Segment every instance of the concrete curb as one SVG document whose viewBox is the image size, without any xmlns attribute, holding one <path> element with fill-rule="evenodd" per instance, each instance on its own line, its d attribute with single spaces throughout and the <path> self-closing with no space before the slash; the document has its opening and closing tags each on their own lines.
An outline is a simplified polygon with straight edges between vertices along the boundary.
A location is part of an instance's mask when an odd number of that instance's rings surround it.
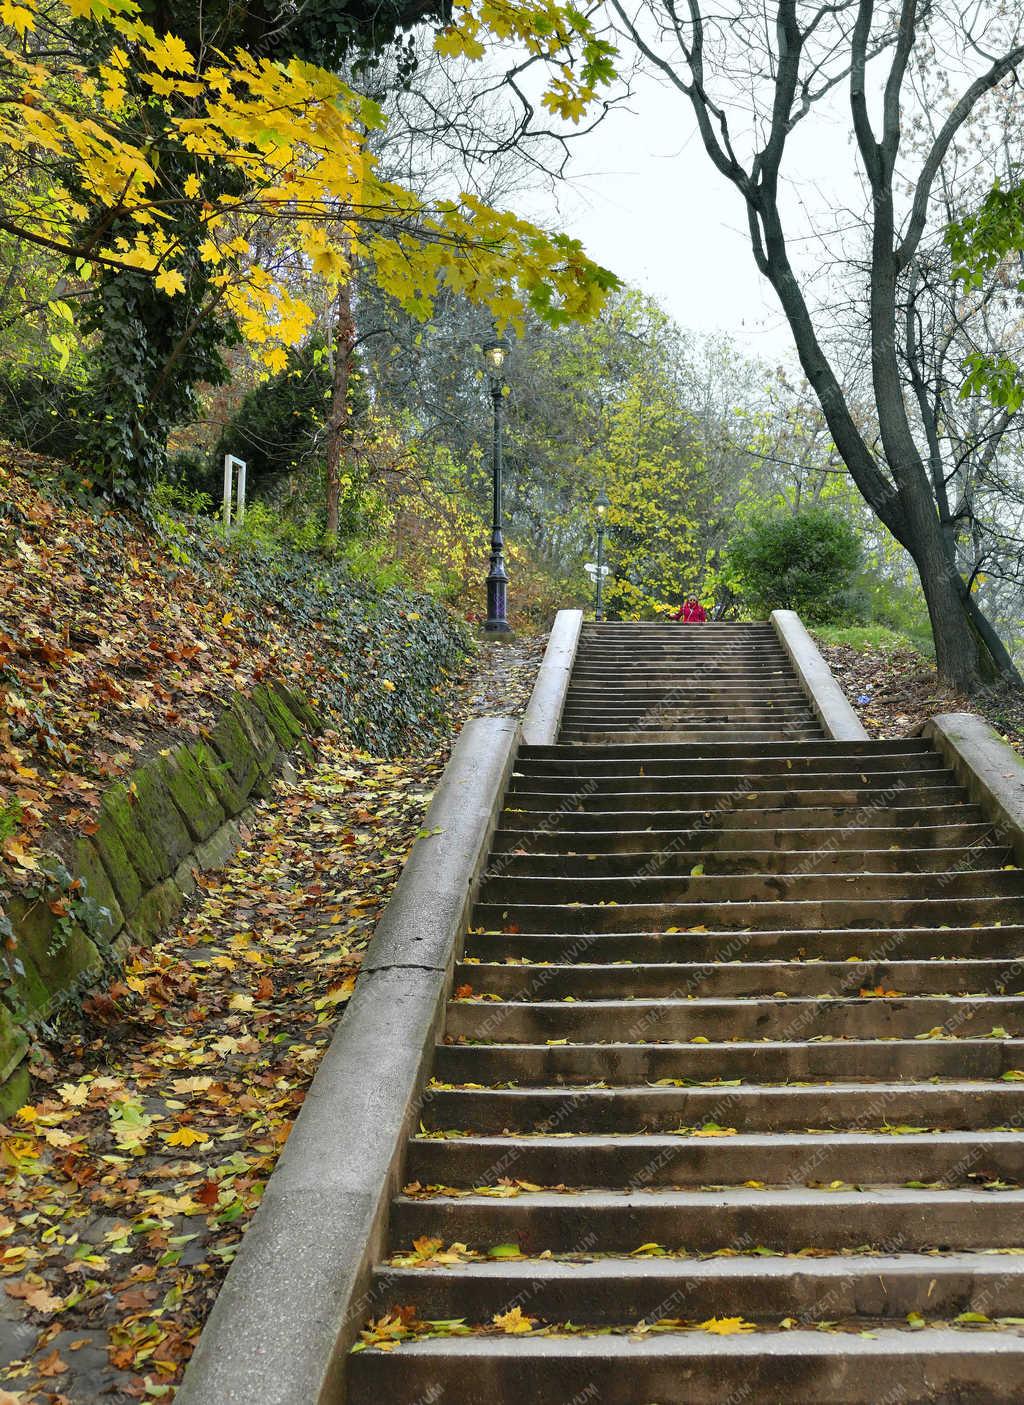
<svg viewBox="0 0 1024 1405">
<path fill-rule="evenodd" d="M 774 629 L 792 663 L 813 710 L 830 739 L 842 741 L 868 740 L 869 736 L 796 612 L 789 610 L 774 610 L 770 617 Z"/>
<path fill-rule="evenodd" d="M 522 737 L 524 744 L 532 746 L 549 745 L 556 743 L 570 678 L 578 647 L 583 619 L 582 609 L 558 610 L 549 638 L 546 650 L 522 724 Z"/>
<path fill-rule="evenodd" d="M 370 1279 L 372 1265 L 382 1256 L 387 1209 L 398 1188 L 406 1140 L 418 1117 L 421 1089 L 443 1017 L 451 970 L 490 845 L 516 751 L 519 727 L 509 718 L 481 718 L 466 724 L 423 823 L 426 834 L 416 842 L 369 948 L 351 1000 L 318 1071 L 258 1211 L 216 1301 L 176 1399 L 179 1405 L 321 1405 L 341 1399 L 349 1348 L 374 1308 Z"/>
<path fill-rule="evenodd" d="M 920 729 L 920 734 L 933 741 L 973 801 L 995 822 L 1000 837 L 1013 848 L 1017 864 L 1024 866 L 1024 760 L 981 718 L 969 712 L 933 715 Z"/>
</svg>

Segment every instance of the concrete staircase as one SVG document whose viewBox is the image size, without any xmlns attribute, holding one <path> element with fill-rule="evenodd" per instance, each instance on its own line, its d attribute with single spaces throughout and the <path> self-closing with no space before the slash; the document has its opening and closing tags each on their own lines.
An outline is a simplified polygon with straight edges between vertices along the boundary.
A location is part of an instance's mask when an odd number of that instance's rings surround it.
<svg viewBox="0 0 1024 1405">
<path fill-rule="evenodd" d="M 521 748 L 455 979 L 446 1024 L 389 1221 L 390 1255 L 373 1282 L 375 1328 L 348 1368 L 350 1405 L 678 1405 L 682 1402 L 1016 1402 L 1024 1398 L 1024 1031 L 1024 880 L 931 743 L 826 740 L 772 631 L 755 625 L 586 627 L 571 680 L 559 744 Z"/>
<path fill-rule="evenodd" d="M 649 739 L 708 742 L 819 739 L 823 734 L 775 631 L 769 624 L 722 624 L 682 627 L 678 624 L 615 624 L 585 625 L 565 704 L 561 737 L 566 743 L 617 742 Z"/>
</svg>

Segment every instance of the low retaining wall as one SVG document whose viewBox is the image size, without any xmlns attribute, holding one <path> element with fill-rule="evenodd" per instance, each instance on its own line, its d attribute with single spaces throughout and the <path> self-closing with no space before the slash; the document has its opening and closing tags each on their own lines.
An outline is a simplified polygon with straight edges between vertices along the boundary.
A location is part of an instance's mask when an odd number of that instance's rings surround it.
<svg viewBox="0 0 1024 1405">
<path fill-rule="evenodd" d="M 150 944 L 177 915 L 195 885 L 194 871 L 220 867 L 239 844 L 238 821 L 254 798 L 269 795 L 272 775 L 282 756 L 298 747 L 313 755 L 305 735 L 320 730 L 319 718 L 301 694 L 280 683 L 233 696 L 207 738 L 150 758 L 104 794 L 93 831 L 76 839 L 65 864 L 54 858 L 40 887 L 12 897 L 6 903 L 14 940 L 0 965 L 0 1119 L 28 1099 L 28 1073 L 25 1064 L 32 1026 L 49 1018 L 62 1003 L 78 995 L 119 962 L 131 943 Z"/>
<path fill-rule="evenodd" d="M 557 612 L 535 685 L 522 723 L 522 739 L 525 745 L 550 745 L 557 741 L 569 683 L 578 648 L 583 619 L 583 610 L 571 609 Z"/>
<path fill-rule="evenodd" d="M 789 610 L 774 610 L 769 618 L 789 658 L 813 710 L 828 738 L 839 741 L 854 741 L 869 740 L 869 735 L 796 612 Z"/>
<path fill-rule="evenodd" d="M 425 819 L 422 837 L 416 842 L 368 950 L 355 989 L 216 1302 L 175 1400 L 179 1405 L 321 1405 L 340 1399 L 349 1349 L 374 1307 L 368 1288 L 373 1264 L 383 1256 L 386 1215 L 397 1191 L 406 1142 L 417 1123 L 423 1084 L 443 1020 L 452 972 L 490 846 L 516 752 L 519 728 L 511 718 L 480 718 L 465 725 Z"/>
<path fill-rule="evenodd" d="M 932 740 L 970 797 L 994 822 L 999 838 L 1012 848 L 1018 865 L 1024 868 L 1024 760 L 981 718 L 969 712 L 933 715 L 921 728 L 921 735 Z"/>
</svg>

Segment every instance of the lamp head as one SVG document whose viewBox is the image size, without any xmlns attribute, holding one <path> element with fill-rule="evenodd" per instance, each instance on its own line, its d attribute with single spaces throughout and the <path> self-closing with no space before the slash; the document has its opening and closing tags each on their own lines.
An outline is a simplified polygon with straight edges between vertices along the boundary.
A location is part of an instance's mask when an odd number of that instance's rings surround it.
<svg viewBox="0 0 1024 1405">
<path fill-rule="evenodd" d="M 602 488 L 595 502 L 595 507 L 599 518 L 603 519 L 607 511 L 611 504 L 603 488 Z"/>
<path fill-rule="evenodd" d="M 483 346 L 482 351 L 489 372 L 496 376 L 501 373 L 510 348 L 508 342 L 503 338 L 498 337 Z"/>
</svg>

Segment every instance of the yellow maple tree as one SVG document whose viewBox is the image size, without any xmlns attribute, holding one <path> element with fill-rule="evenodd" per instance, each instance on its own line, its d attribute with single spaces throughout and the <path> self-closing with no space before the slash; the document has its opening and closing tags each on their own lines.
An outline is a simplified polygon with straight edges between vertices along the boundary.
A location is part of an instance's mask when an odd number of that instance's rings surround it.
<svg viewBox="0 0 1024 1405">
<path fill-rule="evenodd" d="M 137 0 L 66 0 L 70 19 L 102 37 L 103 60 L 91 66 L 62 47 L 30 42 L 50 21 L 52 9 L 40 0 L 2 0 L 0 21 L 9 31 L 0 48 L 0 143 L 5 151 L 0 206 L 0 231 L 67 257 L 84 283 L 104 269 L 140 269 L 168 299 L 184 293 L 192 258 L 202 261 L 212 300 L 229 314 L 270 371 L 284 369 L 287 347 L 302 340 L 314 320 L 314 309 L 296 288 L 310 271 L 331 289 L 344 284 L 358 258 L 411 315 L 426 319 L 442 286 L 488 307 L 500 327 L 517 327 L 528 304 L 550 321 L 590 319 L 617 280 L 586 257 L 580 243 L 466 195 L 432 204 L 378 174 L 368 137 L 384 123 L 380 109 L 332 73 L 296 58 L 278 61 L 237 50 L 197 58 L 176 34 L 159 35 L 143 20 Z M 610 75 L 610 51 L 582 17 L 547 0 L 507 6 L 461 0 L 437 47 L 472 58 L 483 52 L 482 35 L 512 40 L 553 61 L 575 41 L 584 55 L 578 66 L 557 66 L 544 100 L 549 109 L 576 121 Z M 283 230 L 291 258 L 282 269 L 278 256 Z"/>
</svg>

